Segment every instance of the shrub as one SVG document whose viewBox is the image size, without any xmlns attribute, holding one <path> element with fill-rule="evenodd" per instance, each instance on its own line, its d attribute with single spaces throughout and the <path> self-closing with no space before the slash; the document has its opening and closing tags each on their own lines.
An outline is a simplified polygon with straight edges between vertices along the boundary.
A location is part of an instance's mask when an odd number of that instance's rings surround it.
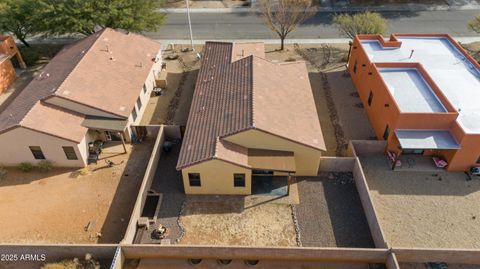
<svg viewBox="0 0 480 269">
<path fill-rule="evenodd" d="M 358 13 L 353 15 L 347 14 L 342 14 L 336 15 L 333 19 L 334 23 L 342 34 L 348 37 L 353 39 L 357 34 L 383 34 L 386 30 L 386 24 L 385 20 L 379 13 L 371 12 L 366 12 L 362 13 Z"/>
<path fill-rule="evenodd" d="M 0 167 L 0 181 L 6 179 L 7 175 L 7 170 L 3 168 Z"/>
<path fill-rule="evenodd" d="M 27 162 L 23 162 L 18 165 L 18 169 L 22 171 L 23 172 L 28 172 L 32 171 L 33 167 L 33 165 L 31 163 Z"/>
<path fill-rule="evenodd" d="M 53 166 L 51 162 L 47 160 L 43 160 L 38 163 L 38 165 L 39 169 L 43 172 L 48 172 L 52 170 L 53 168 Z"/>
</svg>

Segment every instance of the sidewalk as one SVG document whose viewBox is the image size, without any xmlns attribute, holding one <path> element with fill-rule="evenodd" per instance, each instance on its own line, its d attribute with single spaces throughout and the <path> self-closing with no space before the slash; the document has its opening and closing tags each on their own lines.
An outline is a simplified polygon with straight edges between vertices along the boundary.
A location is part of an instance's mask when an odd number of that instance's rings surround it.
<svg viewBox="0 0 480 269">
<path fill-rule="evenodd" d="M 423 4 L 414 3 L 404 4 L 394 4 L 371 6 L 348 6 L 348 4 L 340 5 L 331 4 L 331 0 L 326 0 L 321 3 L 321 6 L 313 7 L 316 12 L 325 12 L 329 13 L 334 12 L 351 12 L 374 11 L 408 11 L 412 12 L 423 11 L 446 11 L 469 10 L 480 10 L 480 4 L 474 0 L 446 0 L 446 4 L 439 5 Z M 255 0 L 251 7 L 225 8 L 190 8 L 190 13 L 258 13 L 260 12 L 259 8 L 255 6 Z M 187 13 L 187 8 L 161 8 L 156 10 L 163 13 Z"/>
<path fill-rule="evenodd" d="M 352 39 L 344 38 L 335 38 L 333 39 L 286 39 L 284 44 L 332 44 L 347 43 Z M 280 39 L 223 39 L 219 40 L 211 39 L 206 40 L 194 40 L 193 43 L 195 45 L 203 45 L 207 41 L 218 41 L 238 43 L 255 42 L 263 42 L 266 44 L 280 44 Z M 167 49 L 170 44 L 183 45 L 190 45 L 190 40 L 186 39 L 173 40 L 159 39 L 154 40 L 161 44 L 162 51 L 163 50 Z M 471 37 L 453 37 L 457 42 L 464 43 L 480 42 L 480 36 L 475 36 Z"/>
</svg>

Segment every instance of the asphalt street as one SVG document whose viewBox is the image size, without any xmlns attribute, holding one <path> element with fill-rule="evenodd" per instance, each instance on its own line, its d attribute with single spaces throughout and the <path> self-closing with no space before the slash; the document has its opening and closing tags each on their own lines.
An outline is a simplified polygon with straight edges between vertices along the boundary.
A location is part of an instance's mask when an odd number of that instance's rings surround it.
<svg viewBox="0 0 480 269">
<path fill-rule="evenodd" d="M 468 30 L 466 24 L 480 11 L 476 10 L 461 10 L 459 11 L 396 11 L 380 12 L 387 19 L 388 29 L 387 33 L 397 32 L 418 33 L 447 33 L 456 37 L 479 36 Z M 195 39 L 211 40 L 232 39 L 276 39 L 277 37 L 265 26 L 261 15 L 254 13 L 191 13 L 193 33 Z M 332 23 L 333 13 L 323 12 L 318 12 L 315 16 L 308 20 L 291 34 L 289 38 L 301 39 L 334 38 L 340 38 L 339 32 Z M 154 39 L 174 40 L 189 39 L 188 31 L 187 16 L 184 12 L 168 14 L 164 25 L 156 32 L 145 33 L 146 35 Z"/>
</svg>

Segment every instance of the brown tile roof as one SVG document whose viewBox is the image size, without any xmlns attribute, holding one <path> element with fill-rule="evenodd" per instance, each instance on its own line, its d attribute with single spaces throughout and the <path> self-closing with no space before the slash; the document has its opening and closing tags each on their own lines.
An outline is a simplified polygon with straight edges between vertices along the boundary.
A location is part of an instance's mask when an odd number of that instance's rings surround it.
<svg viewBox="0 0 480 269">
<path fill-rule="evenodd" d="M 26 116 L 21 123 L 21 126 L 27 128 L 68 140 L 78 143 L 81 142 L 88 130 L 88 129 L 80 125 L 84 119 L 83 115 L 73 114 L 60 108 L 39 102 Z"/>
<path fill-rule="evenodd" d="M 153 64 L 152 60 L 160 50 L 160 44 L 137 34 L 127 34 L 107 28 L 67 46 L 61 51 L 46 65 L 41 74 L 32 80 L 27 86 L 0 115 L 0 133 L 16 126 L 20 126 L 25 116 L 45 99 L 56 95 L 126 118 L 131 112 L 145 80 Z M 76 139 L 76 133 L 72 133 L 68 138 L 72 140 Z M 52 118 L 55 114 L 44 114 L 43 117 Z M 52 109 L 43 112 L 53 113 Z M 76 116 L 72 114 L 73 122 Z"/>
<path fill-rule="evenodd" d="M 303 62 L 279 64 L 272 63 L 258 56 L 263 54 L 263 44 L 240 44 L 213 42 L 207 42 L 204 51 L 203 61 L 197 80 L 192 104 L 177 167 L 179 169 L 213 158 L 217 158 L 248 167 L 248 151 L 237 145 L 233 145 L 220 138 L 249 129 L 257 129 L 320 150 L 326 150 L 316 110 L 305 64 Z M 251 54 L 245 57 L 247 51 Z M 242 54 L 238 55 L 239 50 Z"/>
<path fill-rule="evenodd" d="M 148 76 L 154 62 L 152 59 L 156 57 L 160 50 L 160 44 L 143 36 L 131 33 L 127 34 L 108 28 L 102 31 L 102 32 L 83 58 L 63 82 L 56 92 L 56 95 L 120 116 L 125 118 L 129 116 L 141 91 L 146 78 Z"/>
<path fill-rule="evenodd" d="M 19 125 L 28 112 L 41 100 L 53 95 L 56 90 L 78 63 L 84 56 L 86 51 L 93 45 L 100 33 L 98 33 L 87 37 L 71 45 L 67 46 L 62 50 L 46 65 L 41 74 L 33 79 L 13 101 L 8 105 L 4 111 L 0 113 L 0 132 L 1 132 Z"/>
</svg>

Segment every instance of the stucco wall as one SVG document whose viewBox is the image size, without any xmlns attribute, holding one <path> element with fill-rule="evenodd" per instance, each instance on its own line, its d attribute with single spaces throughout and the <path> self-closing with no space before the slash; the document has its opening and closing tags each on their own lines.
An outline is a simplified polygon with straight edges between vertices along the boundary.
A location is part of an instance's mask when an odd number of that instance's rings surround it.
<svg viewBox="0 0 480 269">
<path fill-rule="evenodd" d="M 355 162 L 355 158 L 351 157 L 321 157 L 320 162 L 320 166 L 319 171 L 322 172 L 351 172 L 353 168 Z"/>
<path fill-rule="evenodd" d="M 219 160 L 211 160 L 183 169 L 182 172 L 183 180 L 186 194 L 213 194 L 246 195 L 251 194 L 251 170 Z M 188 173 L 200 173 L 201 183 L 201 187 L 190 187 L 188 177 Z M 233 174 L 236 173 L 245 173 L 245 187 L 234 187 L 234 181 Z"/>
<path fill-rule="evenodd" d="M 85 165 L 85 161 L 82 157 L 87 153 L 80 153 L 86 150 L 86 146 L 58 138 L 20 127 L 18 127 L 2 134 L 0 134 L 0 147 L 1 151 L 0 158 L 0 164 L 7 166 L 15 166 L 21 162 L 27 162 L 36 163 L 40 160 L 35 160 L 28 146 L 40 146 L 44 155 L 48 161 L 52 162 L 54 166 L 65 167 L 82 167 Z M 67 160 L 64 152 L 61 146 L 72 146 L 75 150 L 78 160 Z"/>
<path fill-rule="evenodd" d="M 14 68 L 10 60 L 11 59 L 5 59 L 2 63 L 0 60 L 0 94 L 8 89 L 8 88 L 14 81 L 16 77 L 16 73 Z"/>
<path fill-rule="evenodd" d="M 378 215 L 374 207 L 373 201 L 370 195 L 369 188 L 362 168 L 358 158 L 355 158 L 355 163 L 352 171 L 356 186 L 369 227 L 374 243 L 377 248 L 387 248 L 389 247 L 384 233 L 379 222 Z"/>
<path fill-rule="evenodd" d="M 318 172 L 321 154 L 321 151 L 281 138 L 256 130 L 249 130 L 225 138 L 225 140 L 241 145 L 248 148 L 254 148 L 276 150 L 291 151 L 295 153 L 296 170 L 296 176 L 315 176 Z"/>
<path fill-rule="evenodd" d="M 137 221 L 140 216 L 146 200 L 147 192 L 150 188 L 155 175 L 162 150 L 162 145 L 165 140 L 164 126 L 158 126 L 159 129 L 151 156 L 144 175 L 143 179 L 130 219 L 124 238 L 121 243 L 132 244 L 134 240 L 137 227 Z M 154 128 L 152 125 L 148 128 Z"/>
</svg>

